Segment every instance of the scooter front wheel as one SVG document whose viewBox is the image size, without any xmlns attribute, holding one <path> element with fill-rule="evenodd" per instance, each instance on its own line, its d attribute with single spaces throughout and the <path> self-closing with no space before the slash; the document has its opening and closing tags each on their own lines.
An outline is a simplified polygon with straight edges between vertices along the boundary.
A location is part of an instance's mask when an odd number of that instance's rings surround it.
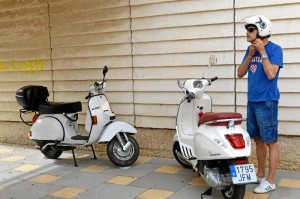
<svg viewBox="0 0 300 199">
<path fill-rule="evenodd" d="M 173 148 L 173 154 L 174 156 L 178 163 L 179 162 L 183 167 L 188 168 L 192 168 L 192 165 L 188 162 L 186 161 L 182 155 L 179 143 L 177 140 L 175 143 L 174 141 Z"/>
<path fill-rule="evenodd" d="M 108 143 L 107 148 L 107 154 L 110 160 L 115 164 L 123 167 L 132 165 L 137 159 L 139 155 L 139 146 L 136 140 L 131 135 L 127 134 L 126 134 L 131 145 L 125 150 L 124 151 L 116 136 Z M 122 139 L 126 144 L 126 139 L 122 136 L 122 132 L 121 134 Z"/>
</svg>

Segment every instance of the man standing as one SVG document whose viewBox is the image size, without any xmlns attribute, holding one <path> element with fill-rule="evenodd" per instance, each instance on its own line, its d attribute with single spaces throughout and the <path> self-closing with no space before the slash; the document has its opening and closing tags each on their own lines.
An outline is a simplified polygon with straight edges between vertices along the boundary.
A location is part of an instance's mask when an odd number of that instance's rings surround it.
<svg viewBox="0 0 300 199">
<path fill-rule="evenodd" d="M 270 20 L 263 16 L 253 16 L 246 21 L 245 26 L 247 33 L 247 40 L 250 44 L 240 65 L 237 70 L 238 78 L 242 78 L 248 73 L 248 92 L 247 115 L 247 130 L 253 140 L 254 139 L 256 146 L 256 151 L 258 162 L 258 167 L 257 174 L 259 186 L 253 190 L 256 193 L 266 193 L 276 189 L 275 180 L 275 175 L 280 156 L 278 140 L 278 102 L 280 95 L 277 85 L 278 77 L 280 69 L 283 67 L 283 56 L 282 47 L 268 40 L 272 33 L 272 25 Z M 269 171 L 267 176 L 265 170 L 267 154 L 269 148 Z"/>
</svg>

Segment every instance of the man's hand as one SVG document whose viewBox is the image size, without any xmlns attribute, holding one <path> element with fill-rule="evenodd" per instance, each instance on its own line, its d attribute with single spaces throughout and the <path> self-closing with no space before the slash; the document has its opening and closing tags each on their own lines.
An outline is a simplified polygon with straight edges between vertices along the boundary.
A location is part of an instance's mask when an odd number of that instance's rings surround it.
<svg viewBox="0 0 300 199">
<path fill-rule="evenodd" d="M 262 40 L 258 38 L 252 43 L 251 47 L 252 46 L 254 46 L 258 51 L 261 55 L 266 54 L 265 47 L 263 46 L 265 46 Z"/>
<path fill-rule="evenodd" d="M 253 43 L 250 47 L 250 50 L 248 56 L 249 58 L 250 56 L 251 60 L 254 55 L 256 50 L 256 47 Z"/>
</svg>

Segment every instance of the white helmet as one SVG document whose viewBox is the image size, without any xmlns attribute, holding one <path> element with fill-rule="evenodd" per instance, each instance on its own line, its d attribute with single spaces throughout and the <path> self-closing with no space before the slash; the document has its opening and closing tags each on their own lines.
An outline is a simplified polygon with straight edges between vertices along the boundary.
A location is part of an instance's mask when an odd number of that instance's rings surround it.
<svg viewBox="0 0 300 199">
<path fill-rule="evenodd" d="M 257 27 L 258 31 L 258 35 L 263 38 L 268 37 L 270 37 L 272 33 L 272 24 L 270 20 L 266 17 L 264 16 L 258 15 L 256 16 L 251 17 L 246 21 L 245 26 L 246 30 L 247 29 L 249 25 L 253 25 Z"/>
</svg>

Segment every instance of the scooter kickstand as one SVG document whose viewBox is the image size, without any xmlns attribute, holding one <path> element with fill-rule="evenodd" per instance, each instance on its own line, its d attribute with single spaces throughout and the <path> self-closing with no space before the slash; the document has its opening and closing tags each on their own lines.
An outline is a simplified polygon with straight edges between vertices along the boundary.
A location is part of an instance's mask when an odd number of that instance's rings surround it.
<svg viewBox="0 0 300 199">
<path fill-rule="evenodd" d="M 204 196 L 212 195 L 212 187 L 210 187 L 210 188 L 206 190 L 206 191 L 201 194 L 201 199 L 203 199 L 203 195 Z"/>
<path fill-rule="evenodd" d="M 92 144 L 91 146 L 94 158 L 95 161 L 97 158 L 95 154 L 95 152 Z"/>
<path fill-rule="evenodd" d="M 78 167 L 78 166 L 75 156 L 74 149 L 72 149 L 73 158 L 74 162 L 74 166 L 77 167 Z"/>
</svg>

